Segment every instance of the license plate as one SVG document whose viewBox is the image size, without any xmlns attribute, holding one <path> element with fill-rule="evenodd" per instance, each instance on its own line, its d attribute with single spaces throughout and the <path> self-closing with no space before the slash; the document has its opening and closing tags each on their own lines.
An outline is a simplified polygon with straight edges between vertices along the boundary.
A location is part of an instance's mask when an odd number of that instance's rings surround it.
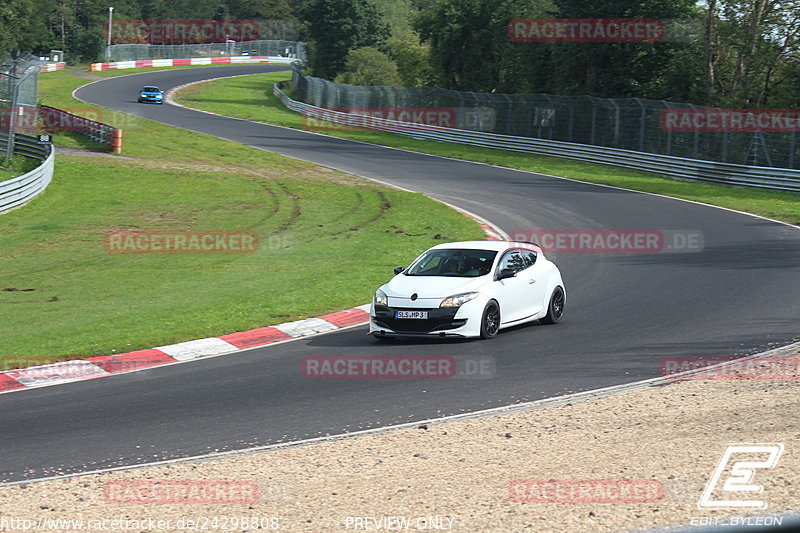
<svg viewBox="0 0 800 533">
<path fill-rule="evenodd" d="M 428 319 L 428 311 L 395 311 L 395 319 Z"/>
</svg>

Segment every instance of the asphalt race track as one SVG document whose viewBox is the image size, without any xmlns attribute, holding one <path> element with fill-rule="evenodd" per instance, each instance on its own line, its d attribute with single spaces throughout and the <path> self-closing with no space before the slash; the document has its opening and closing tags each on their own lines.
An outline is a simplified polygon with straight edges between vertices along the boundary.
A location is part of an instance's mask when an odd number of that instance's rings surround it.
<svg viewBox="0 0 800 533">
<path fill-rule="evenodd" d="M 77 97 L 92 103 L 396 184 L 457 205 L 489 219 L 507 231 L 525 228 L 568 229 L 663 229 L 703 231 L 704 250 L 694 253 L 610 254 L 564 253 L 550 256 L 561 268 L 568 291 L 565 319 L 557 326 L 534 325 L 507 330 L 491 341 L 449 342 L 409 341 L 381 344 L 366 335 L 366 326 L 231 355 L 111 377 L 0 395 L 0 481 L 21 480 L 295 440 L 488 408 L 660 376 L 661 358 L 750 354 L 800 338 L 800 229 L 746 215 L 656 196 L 384 148 L 334 138 L 214 116 L 177 107 L 136 104 L 136 91 L 144 85 L 154 84 L 166 89 L 200 79 L 277 70 L 286 67 L 249 65 L 169 70 L 108 79 L 79 89 Z M 402 380 L 312 380 L 301 377 L 299 359 L 307 355 L 449 355 L 457 358 L 493 356 L 497 375 L 487 379 Z M 395 264 L 386 264 L 387 280 Z"/>
</svg>

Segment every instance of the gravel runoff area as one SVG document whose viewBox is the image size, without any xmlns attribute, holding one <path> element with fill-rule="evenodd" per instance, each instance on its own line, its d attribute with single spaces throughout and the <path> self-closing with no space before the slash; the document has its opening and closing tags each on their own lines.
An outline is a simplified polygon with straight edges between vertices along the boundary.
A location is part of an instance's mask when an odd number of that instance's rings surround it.
<svg viewBox="0 0 800 533">
<path fill-rule="evenodd" d="M 437 530 L 468 532 L 542 532 L 627 531 L 669 526 L 743 522 L 752 526 L 773 521 L 777 515 L 800 510 L 800 343 L 776 351 L 768 361 L 755 368 L 730 366 L 712 374 L 661 386 L 648 386 L 606 396 L 542 403 L 525 410 L 374 433 L 358 437 L 228 456 L 211 460 L 177 463 L 0 488 L 0 531 L 19 531 L 27 527 L 55 531 L 277 531 L 307 532 Z M 732 455 L 709 499 L 763 500 L 767 509 L 699 510 L 698 501 L 730 443 L 783 443 L 783 451 L 774 467 L 765 467 L 770 453 Z M 752 481 L 764 486 L 761 493 L 722 492 L 734 462 L 749 459 L 762 462 Z M 65 520 L 84 520 L 80 527 Z"/>
</svg>

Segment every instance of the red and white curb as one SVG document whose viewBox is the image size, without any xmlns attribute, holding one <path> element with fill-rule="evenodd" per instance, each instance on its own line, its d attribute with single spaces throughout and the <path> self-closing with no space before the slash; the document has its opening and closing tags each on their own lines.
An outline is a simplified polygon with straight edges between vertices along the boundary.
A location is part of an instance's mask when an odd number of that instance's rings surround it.
<svg viewBox="0 0 800 533">
<path fill-rule="evenodd" d="M 459 209 L 464 215 L 475 220 L 482 229 L 483 229 L 487 236 L 486 240 L 493 241 L 501 241 L 509 239 L 508 235 L 503 232 L 500 229 L 481 218 L 470 213 Z"/>
<path fill-rule="evenodd" d="M 316 317 L 209 338 L 189 341 L 171 345 L 119 354 L 66 361 L 7 371 L 0 374 L 0 393 L 24 389 L 108 376 L 114 374 L 185 361 L 207 356 L 227 354 L 247 349 L 364 324 L 369 321 L 369 304 Z"/>
<path fill-rule="evenodd" d="M 170 59 L 136 60 L 111 62 L 93 63 L 89 66 L 91 71 L 99 71 L 106 70 L 180 66 L 197 65 L 236 64 L 259 63 L 289 64 L 297 60 L 295 58 L 291 58 L 276 56 L 233 56 L 229 57 L 216 57 L 194 58 Z"/>
</svg>

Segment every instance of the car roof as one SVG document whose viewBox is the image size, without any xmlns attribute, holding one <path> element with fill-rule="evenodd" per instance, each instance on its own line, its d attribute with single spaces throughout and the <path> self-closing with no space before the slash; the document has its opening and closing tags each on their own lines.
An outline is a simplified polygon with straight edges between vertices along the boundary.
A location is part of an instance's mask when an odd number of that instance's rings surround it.
<svg viewBox="0 0 800 533">
<path fill-rule="evenodd" d="M 461 241 L 457 242 L 444 243 L 435 246 L 431 249 L 465 249 L 488 250 L 501 252 L 511 248 L 518 248 L 529 249 L 541 253 L 540 247 L 534 244 L 520 241 Z"/>
</svg>

